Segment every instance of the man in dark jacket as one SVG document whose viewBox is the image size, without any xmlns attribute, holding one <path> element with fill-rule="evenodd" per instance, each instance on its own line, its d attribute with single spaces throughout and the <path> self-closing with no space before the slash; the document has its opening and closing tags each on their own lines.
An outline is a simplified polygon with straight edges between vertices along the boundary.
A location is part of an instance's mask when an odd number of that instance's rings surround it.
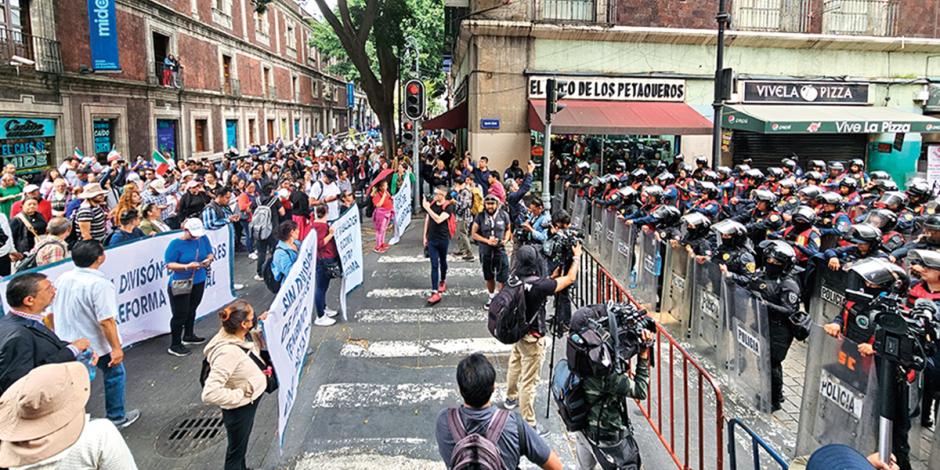
<svg viewBox="0 0 940 470">
<path fill-rule="evenodd" d="M 56 334 L 45 326 L 42 321 L 43 311 L 51 304 L 55 294 L 55 288 L 43 273 L 28 273 L 14 277 L 7 286 L 6 297 L 11 310 L 0 319 L 0 394 L 14 383 L 35 368 L 45 364 L 73 361 L 90 346 L 89 340 L 84 338 L 77 340 L 70 344 L 59 339 Z"/>
</svg>

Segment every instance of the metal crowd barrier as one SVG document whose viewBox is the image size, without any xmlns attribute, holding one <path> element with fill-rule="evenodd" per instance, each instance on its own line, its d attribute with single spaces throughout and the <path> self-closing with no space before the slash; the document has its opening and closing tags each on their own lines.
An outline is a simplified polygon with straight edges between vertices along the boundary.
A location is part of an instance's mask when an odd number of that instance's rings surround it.
<svg viewBox="0 0 940 470">
<path fill-rule="evenodd" d="M 740 427 L 751 439 L 751 450 L 754 466 L 754 470 L 762 470 L 761 461 L 761 448 L 780 466 L 782 470 L 788 470 L 789 466 L 785 460 L 766 442 L 738 418 L 733 418 L 728 421 L 728 448 L 730 468 L 733 470 L 737 470 L 737 444 L 735 432 L 735 427 Z"/>
<path fill-rule="evenodd" d="M 656 365 L 651 371 L 649 393 L 645 402 L 637 401 L 639 407 L 679 470 L 704 469 L 724 469 L 724 398 L 715 381 L 693 357 L 658 323 L 653 359 Z M 576 308 L 610 300 L 621 302 L 628 301 L 638 305 L 621 283 L 592 256 L 586 252 L 582 254 L 578 279 L 571 296 Z M 713 435 L 714 446 L 709 445 Z"/>
</svg>

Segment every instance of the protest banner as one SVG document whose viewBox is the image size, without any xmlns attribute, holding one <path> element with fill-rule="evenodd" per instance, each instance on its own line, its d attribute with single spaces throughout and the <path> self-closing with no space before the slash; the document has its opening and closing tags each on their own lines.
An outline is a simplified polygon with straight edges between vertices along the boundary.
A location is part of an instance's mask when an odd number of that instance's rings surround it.
<svg viewBox="0 0 940 470">
<path fill-rule="evenodd" d="M 394 237 L 389 241 L 389 245 L 393 245 L 399 242 L 401 237 L 410 223 L 412 215 L 412 191 L 410 178 L 404 178 L 402 185 L 393 197 L 395 232 Z"/>
<path fill-rule="evenodd" d="M 183 231 L 172 231 L 106 248 L 106 259 L 100 270 L 117 287 L 118 309 L 116 319 L 123 344 L 127 346 L 170 332 L 170 320 L 172 316 L 167 289 L 169 278 L 163 256 L 169 243 L 180 235 Z M 206 231 L 213 248 L 214 259 L 207 277 L 205 293 L 197 312 L 197 319 L 219 309 L 236 298 L 232 286 L 233 256 L 233 235 L 230 227 Z M 57 263 L 28 270 L 44 274 L 54 283 L 61 274 L 76 268 L 70 258 Z M 0 281 L 0 292 L 4 292 L 11 276 Z M 9 310 L 5 296 L 1 296 L 4 312 Z"/>
<path fill-rule="evenodd" d="M 313 314 L 316 277 L 317 236 L 309 236 L 304 240 L 297 257 L 268 311 L 268 318 L 262 322 L 265 341 L 278 377 L 278 428 L 279 442 L 283 445 L 284 433 L 296 396 L 302 370 L 308 347 Z"/>
<path fill-rule="evenodd" d="M 927 148 L 927 181 L 933 195 L 938 193 L 937 187 L 940 182 L 940 145 L 929 145 Z"/>
<path fill-rule="evenodd" d="M 340 297 L 340 301 L 343 321 L 347 320 L 347 294 L 363 283 L 363 261 L 361 227 L 361 221 L 358 209 L 354 208 L 346 211 L 339 219 L 332 224 L 335 240 L 343 271 L 341 286 L 342 293 Z"/>
</svg>

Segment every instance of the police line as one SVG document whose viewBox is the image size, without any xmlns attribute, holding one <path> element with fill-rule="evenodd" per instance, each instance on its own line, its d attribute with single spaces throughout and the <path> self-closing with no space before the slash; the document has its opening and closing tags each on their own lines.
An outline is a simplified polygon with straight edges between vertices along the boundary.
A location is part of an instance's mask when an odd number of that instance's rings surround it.
<svg viewBox="0 0 940 470">
<path fill-rule="evenodd" d="M 770 412 L 770 348 L 769 321 L 765 305 L 748 290 L 723 276 L 716 262 L 698 263 L 683 247 L 673 248 L 650 233 L 626 225 L 612 212 L 586 204 L 586 200 L 569 192 L 563 202 L 573 209 L 572 220 L 587 231 L 585 245 L 597 260 L 627 288 L 636 301 L 653 311 L 668 313 L 676 320 L 665 325 L 695 354 L 711 363 L 726 380 L 739 403 L 764 412 Z M 809 314 L 815 323 L 808 340 L 796 450 L 797 455 L 807 454 L 824 444 L 842 443 L 861 449 L 877 448 L 877 378 L 871 358 L 860 357 L 857 345 L 847 338 L 830 338 L 820 327 L 842 311 L 846 290 L 855 288 L 846 272 L 818 269 L 809 304 Z M 940 439 L 935 439 L 934 450 L 930 455 L 931 462 L 940 461 Z M 920 431 L 915 421 L 909 442 L 920 442 Z M 612 237 L 608 236 L 610 219 L 615 219 Z"/>
<path fill-rule="evenodd" d="M 170 320 L 172 316 L 167 289 L 169 280 L 164 254 L 169 243 L 180 236 L 181 231 L 172 231 L 106 248 L 106 260 L 99 270 L 116 286 L 118 311 L 114 312 L 123 344 L 130 345 L 170 332 Z M 223 307 L 236 297 L 232 287 L 233 257 L 233 234 L 230 227 L 206 231 L 213 249 L 214 258 L 207 276 L 205 293 L 196 314 L 199 319 Z M 70 258 L 56 263 L 26 271 L 44 273 L 53 283 L 61 274 L 76 268 Z M 0 281 L 0 292 L 4 293 L 11 276 Z M 2 303 L 4 311 L 9 310 L 4 294 Z"/>
</svg>

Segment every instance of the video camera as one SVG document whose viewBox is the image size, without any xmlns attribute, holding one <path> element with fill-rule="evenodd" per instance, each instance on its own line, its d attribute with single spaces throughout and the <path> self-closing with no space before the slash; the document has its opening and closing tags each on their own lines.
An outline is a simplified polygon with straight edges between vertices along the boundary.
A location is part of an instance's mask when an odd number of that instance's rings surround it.
<svg viewBox="0 0 940 470">
<path fill-rule="evenodd" d="M 876 354 L 888 361 L 896 363 L 905 369 L 924 370 L 927 359 L 935 354 L 935 342 L 940 335 L 940 318 L 937 307 L 932 301 L 925 299 L 918 299 L 912 309 L 908 310 L 901 307 L 906 301 L 896 293 L 884 293 L 876 297 L 860 291 L 846 290 L 846 299 L 856 303 L 856 324 L 873 324 L 875 341 L 873 346 Z"/>
<path fill-rule="evenodd" d="M 566 269 L 570 266 L 573 261 L 573 247 L 584 242 L 584 234 L 578 229 L 569 228 L 558 231 L 543 244 L 543 253 L 548 259 L 551 265 L 556 266 L 560 266 Z"/>
</svg>

